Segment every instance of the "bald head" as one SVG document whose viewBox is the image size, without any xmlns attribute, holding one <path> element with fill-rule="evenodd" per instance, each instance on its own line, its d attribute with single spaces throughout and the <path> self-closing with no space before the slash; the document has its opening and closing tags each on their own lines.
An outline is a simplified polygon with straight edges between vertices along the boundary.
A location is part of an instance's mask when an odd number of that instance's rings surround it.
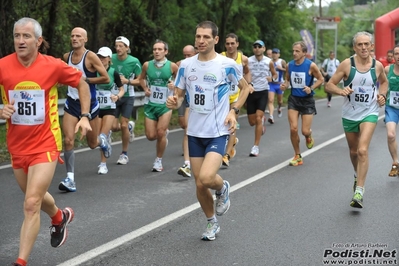
<svg viewBox="0 0 399 266">
<path fill-rule="evenodd" d="M 80 27 L 75 27 L 71 32 L 71 43 L 74 50 L 79 49 L 84 49 L 85 44 L 87 41 L 87 31 L 84 29 Z"/>
<path fill-rule="evenodd" d="M 87 31 L 84 29 L 80 27 L 75 27 L 71 32 L 71 34 L 77 34 L 83 37 L 87 40 Z"/>
<path fill-rule="evenodd" d="M 195 55 L 196 53 L 194 46 L 190 45 L 186 45 L 183 49 L 183 54 L 185 58 L 187 58 Z"/>
</svg>

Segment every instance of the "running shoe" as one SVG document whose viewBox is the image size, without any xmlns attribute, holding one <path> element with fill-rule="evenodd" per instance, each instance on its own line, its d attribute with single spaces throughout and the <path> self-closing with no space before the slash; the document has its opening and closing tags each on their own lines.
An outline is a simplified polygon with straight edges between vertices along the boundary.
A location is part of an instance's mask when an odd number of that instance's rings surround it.
<svg viewBox="0 0 399 266">
<path fill-rule="evenodd" d="M 262 135 L 264 135 L 266 131 L 266 128 L 265 123 L 266 119 L 264 115 L 262 118 Z"/>
<path fill-rule="evenodd" d="M 74 217 L 74 213 L 72 209 L 70 207 L 66 207 L 63 211 L 62 209 L 63 217 L 63 221 L 58 225 L 51 225 L 50 227 L 51 241 L 51 246 L 56 248 L 62 246 L 60 245 L 64 244 L 68 236 L 68 232 L 67 225 L 72 221 Z"/>
<path fill-rule="evenodd" d="M 135 122 L 134 121 L 130 121 L 128 122 L 129 138 L 129 142 L 133 142 L 135 137 L 134 130 L 135 126 Z"/>
<path fill-rule="evenodd" d="M 305 138 L 306 140 L 306 145 L 308 149 L 309 149 L 313 148 L 314 144 L 314 140 L 312 136 L 310 134 L 310 136 Z"/>
<path fill-rule="evenodd" d="M 230 157 L 231 156 L 227 153 L 223 156 L 222 161 L 222 165 L 227 166 L 225 167 L 229 167 Z"/>
<path fill-rule="evenodd" d="M 274 121 L 273 116 L 270 116 L 268 120 L 268 121 L 270 124 L 274 124 Z"/>
<path fill-rule="evenodd" d="M 122 153 L 123 154 L 120 154 L 118 161 L 117 159 L 117 164 L 120 165 L 126 165 L 129 161 L 129 159 L 127 155 Z"/>
<path fill-rule="evenodd" d="M 331 102 L 329 101 L 328 100 L 327 107 L 331 107 Z"/>
<path fill-rule="evenodd" d="M 191 171 L 190 166 L 189 166 L 185 164 L 181 167 L 180 167 L 177 173 L 180 175 L 184 176 L 185 177 L 191 177 Z"/>
<path fill-rule="evenodd" d="M 278 117 L 282 117 L 282 109 L 280 106 L 278 109 Z"/>
<path fill-rule="evenodd" d="M 219 222 L 208 222 L 207 225 L 206 230 L 202 235 L 201 239 L 204 240 L 211 241 L 215 240 L 216 236 L 220 231 L 220 227 L 218 223 Z"/>
<path fill-rule="evenodd" d="M 216 197 L 216 215 L 221 216 L 223 215 L 229 210 L 230 206 L 230 200 L 229 196 L 230 190 L 230 185 L 228 181 L 224 180 L 224 184 L 226 188 L 224 193 L 219 195 L 217 194 L 219 193 L 215 193 Z"/>
<path fill-rule="evenodd" d="M 363 197 L 359 192 L 355 192 L 353 197 L 350 203 L 350 206 L 356 208 L 363 208 Z"/>
<path fill-rule="evenodd" d="M 229 160 L 231 158 L 234 158 L 236 154 L 236 145 L 238 144 L 239 140 L 236 136 L 235 141 L 233 145 L 232 149 L 229 154 L 230 157 L 229 156 Z"/>
<path fill-rule="evenodd" d="M 354 181 L 353 188 L 353 192 L 355 192 L 357 184 L 357 178 L 358 177 L 354 176 Z"/>
<path fill-rule="evenodd" d="M 106 165 L 101 165 L 101 164 L 97 167 L 99 168 L 98 170 L 98 174 L 106 174 L 108 173 L 108 169 Z"/>
<path fill-rule="evenodd" d="M 257 146 L 253 146 L 251 149 L 251 151 L 249 155 L 251 157 L 257 157 L 259 154 L 259 147 Z"/>
<path fill-rule="evenodd" d="M 302 165 L 303 163 L 302 157 L 299 155 L 295 155 L 293 159 L 289 162 L 289 165 L 294 166 Z"/>
<path fill-rule="evenodd" d="M 398 176 L 398 163 L 394 163 L 393 165 L 392 163 L 392 167 L 389 173 L 389 176 L 394 177 L 394 176 Z"/>
<path fill-rule="evenodd" d="M 20 264 L 15 262 L 11 265 L 14 266 L 23 266 Z"/>
<path fill-rule="evenodd" d="M 107 136 L 103 133 L 101 133 L 98 138 L 99 138 L 99 145 L 101 149 L 102 150 L 105 157 L 108 158 L 111 156 L 112 152 L 112 147 L 109 143 L 107 139 Z"/>
<path fill-rule="evenodd" d="M 163 171 L 162 161 L 157 159 L 155 159 L 152 170 L 152 172 L 159 172 Z"/>
<path fill-rule="evenodd" d="M 58 188 L 60 189 L 58 190 L 69 192 L 75 192 L 76 190 L 76 183 L 72 180 L 70 178 L 66 177 L 63 181 L 61 181 Z"/>
</svg>

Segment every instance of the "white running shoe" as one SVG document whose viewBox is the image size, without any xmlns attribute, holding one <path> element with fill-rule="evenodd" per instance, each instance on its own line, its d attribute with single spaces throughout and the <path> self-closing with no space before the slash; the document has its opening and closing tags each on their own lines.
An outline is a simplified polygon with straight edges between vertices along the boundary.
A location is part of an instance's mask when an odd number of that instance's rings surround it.
<svg viewBox="0 0 399 266">
<path fill-rule="evenodd" d="M 259 147 L 257 146 L 253 146 L 252 148 L 249 156 L 251 157 L 255 157 L 259 155 Z"/>
<path fill-rule="evenodd" d="M 99 168 L 98 170 L 98 174 L 106 174 L 108 173 L 108 169 L 106 165 L 101 165 L 101 164 L 97 167 Z"/>
<path fill-rule="evenodd" d="M 129 160 L 128 156 L 124 154 L 120 154 L 118 161 L 117 159 L 117 164 L 122 165 L 126 165 L 129 161 Z"/>
<path fill-rule="evenodd" d="M 135 126 L 135 122 L 134 121 L 130 121 L 128 122 L 129 136 L 129 142 L 133 142 L 135 137 L 134 130 Z"/>
<path fill-rule="evenodd" d="M 220 231 L 220 227 L 218 223 L 219 222 L 208 222 L 207 225 L 206 231 L 203 233 L 201 239 L 204 240 L 212 241 L 215 240 L 216 236 Z"/>
<path fill-rule="evenodd" d="M 157 159 L 155 159 L 152 170 L 154 172 L 159 172 L 163 171 L 162 161 Z"/>
<path fill-rule="evenodd" d="M 103 133 L 101 133 L 98 137 L 99 145 L 105 157 L 108 158 L 111 156 L 112 152 L 112 147 L 109 143 L 107 139 L 107 136 Z"/>
<path fill-rule="evenodd" d="M 224 185 L 226 188 L 224 193 L 219 195 L 216 193 L 215 192 L 216 198 L 216 215 L 221 216 L 223 215 L 229 210 L 230 206 L 230 200 L 229 196 L 230 190 L 230 185 L 228 181 L 224 180 Z"/>
</svg>

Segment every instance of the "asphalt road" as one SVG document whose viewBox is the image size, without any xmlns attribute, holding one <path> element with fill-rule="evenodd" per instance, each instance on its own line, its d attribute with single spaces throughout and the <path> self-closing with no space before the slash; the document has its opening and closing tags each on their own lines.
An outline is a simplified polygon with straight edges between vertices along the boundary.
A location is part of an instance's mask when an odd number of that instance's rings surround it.
<svg viewBox="0 0 399 266">
<path fill-rule="evenodd" d="M 293 151 L 289 138 L 289 128 L 285 110 L 282 118 L 275 117 L 275 125 L 268 125 L 266 133 L 262 138 L 259 157 L 248 157 L 253 142 L 254 130 L 248 124 L 246 116 L 240 117 L 239 142 L 236 155 L 229 168 L 222 168 L 219 172 L 232 186 L 230 211 L 218 219 L 222 230 L 214 242 L 201 241 L 200 237 L 206 225 L 206 220 L 196 200 L 194 178 L 185 178 L 176 174 L 177 170 L 183 163 L 181 152 L 182 130 L 172 131 L 169 135 L 169 144 L 163 159 L 164 173 L 151 173 L 152 164 L 155 158 L 155 142 L 150 142 L 144 138 L 137 138 L 129 147 L 130 163 L 124 167 L 115 164 L 121 149 L 120 143 L 113 143 L 113 154 L 108 162 L 109 174 L 98 176 L 99 150 L 82 150 L 76 154 L 76 167 L 77 193 L 65 193 L 58 191 L 58 183 L 65 177 L 65 166 L 59 165 L 49 191 L 54 197 L 59 207 L 71 206 L 75 212 L 75 219 L 69 226 L 69 237 L 64 246 L 55 249 L 50 246 L 49 228 L 50 220 L 43 212 L 40 232 L 28 264 L 32 266 L 53 265 L 152 265 L 156 266 L 171 265 L 332 265 L 334 259 L 338 265 L 397 265 L 398 238 L 399 234 L 397 213 L 399 178 L 388 177 L 391 161 L 386 142 L 386 133 L 382 118 L 378 124 L 369 151 L 370 165 L 366 187 L 363 209 L 355 209 L 348 206 L 352 196 L 353 172 L 340 120 L 342 98 L 333 98 L 332 108 L 327 108 L 325 99 L 317 102 L 318 113 L 314 118 L 313 124 L 314 148 L 307 151 L 303 136 L 300 143 L 305 164 L 297 167 L 288 166 L 288 162 L 293 156 Z M 22 208 L 23 196 L 15 181 L 10 167 L 4 166 L 0 169 L 1 182 L 0 189 L 0 265 L 10 265 L 18 255 L 19 232 L 23 217 Z"/>
</svg>

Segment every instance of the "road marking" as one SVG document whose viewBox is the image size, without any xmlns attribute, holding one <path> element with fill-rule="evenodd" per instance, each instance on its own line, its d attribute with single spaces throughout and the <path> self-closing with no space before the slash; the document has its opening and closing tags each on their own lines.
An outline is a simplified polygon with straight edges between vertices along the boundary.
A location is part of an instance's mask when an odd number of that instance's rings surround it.
<svg viewBox="0 0 399 266">
<path fill-rule="evenodd" d="M 164 217 L 140 228 L 93 249 L 60 264 L 57 266 L 76 266 L 95 258 L 118 247 L 139 237 L 171 222 L 200 208 L 199 202 L 189 206 Z M 244 187 L 265 177 L 287 166 L 291 158 L 267 170 L 245 180 L 231 187 L 231 192 L 233 192 Z M 345 133 L 340 135 L 314 147 L 313 148 L 302 153 L 302 157 L 305 157 L 337 141 L 345 137 Z"/>
</svg>

